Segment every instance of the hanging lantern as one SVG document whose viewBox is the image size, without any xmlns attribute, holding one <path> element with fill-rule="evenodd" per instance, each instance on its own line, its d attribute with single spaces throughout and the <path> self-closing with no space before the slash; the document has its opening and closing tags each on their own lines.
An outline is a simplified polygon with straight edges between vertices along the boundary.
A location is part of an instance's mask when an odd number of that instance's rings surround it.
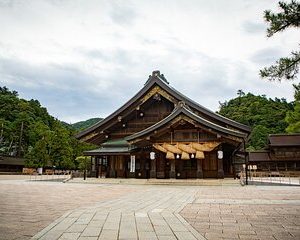
<svg viewBox="0 0 300 240">
<path fill-rule="evenodd" d="M 223 151 L 219 151 L 217 152 L 218 154 L 218 159 L 223 159 Z"/>
<path fill-rule="evenodd" d="M 153 160 L 155 159 L 155 152 L 150 152 L 150 159 Z"/>
</svg>

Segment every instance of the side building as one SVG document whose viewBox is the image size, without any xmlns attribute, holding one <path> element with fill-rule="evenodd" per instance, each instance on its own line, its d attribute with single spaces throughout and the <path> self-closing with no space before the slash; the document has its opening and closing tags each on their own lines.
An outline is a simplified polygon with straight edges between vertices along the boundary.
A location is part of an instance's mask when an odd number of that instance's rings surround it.
<svg viewBox="0 0 300 240">
<path fill-rule="evenodd" d="M 164 75 L 155 70 L 149 77 L 142 89 L 125 104 L 106 118 L 78 134 L 76 139 L 97 145 L 98 149 L 84 152 L 86 156 L 92 156 L 92 169 L 97 177 L 146 178 L 222 178 L 235 175 L 234 159 L 237 152 L 245 152 L 245 147 L 250 131 L 249 127 L 219 115 L 205 108 L 182 94 L 170 86 Z"/>
<path fill-rule="evenodd" d="M 251 166 L 255 166 L 256 171 L 265 172 L 275 172 L 283 174 L 285 173 L 292 174 L 300 175 L 300 134 L 271 134 L 268 138 L 268 144 L 264 150 L 249 152 L 249 159 L 248 164 Z"/>
</svg>

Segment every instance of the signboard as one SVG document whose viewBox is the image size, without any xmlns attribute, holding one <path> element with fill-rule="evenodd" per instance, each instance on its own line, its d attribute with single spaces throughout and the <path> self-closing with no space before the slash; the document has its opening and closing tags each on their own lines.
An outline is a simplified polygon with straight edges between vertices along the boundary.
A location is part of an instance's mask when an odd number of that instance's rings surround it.
<svg viewBox="0 0 300 240">
<path fill-rule="evenodd" d="M 133 172 L 131 173 L 135 172 L 135 157 L 133 154 L 130 158 L 130 172 Z"/>
</svg>

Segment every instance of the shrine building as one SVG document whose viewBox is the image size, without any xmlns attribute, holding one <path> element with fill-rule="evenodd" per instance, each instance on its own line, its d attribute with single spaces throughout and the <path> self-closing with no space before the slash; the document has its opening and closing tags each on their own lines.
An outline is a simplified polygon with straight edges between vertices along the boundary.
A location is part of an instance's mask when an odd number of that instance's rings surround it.
<svg viewBox="0 0 300 240">
<path fill-rule="evenodd" d="M 150 76 L 140 91 L 121 107 L 106 118 L 80 133 L 76 136 L 79 140 L 100 146 L 98 148 L 84 153 L 87 156 L 92 156 L 92 171 L 95 177 L 120 178 L 215 178 L 234 177 L 236 168 L 235 163 L 235 157 L 238 153 L 245 152 L 245 145 L 250 133 L 250 127 L 226 118 L 207 109 L 184 95 L 170 86 L 164 75 L 155 70 Z M 199 95 L 206 89 L 199 89 Z"/>
</svg>

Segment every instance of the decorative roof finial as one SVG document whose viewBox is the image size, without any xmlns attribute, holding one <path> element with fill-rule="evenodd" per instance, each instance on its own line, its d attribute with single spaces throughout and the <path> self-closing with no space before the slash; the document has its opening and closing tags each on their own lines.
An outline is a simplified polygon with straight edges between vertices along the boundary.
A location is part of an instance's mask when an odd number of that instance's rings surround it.
<svg viewBox="0 0 300 240">
<path fill-rule="evenodd" d="M 152 72 L 152 76 L 160 76 L 160 72 L 161 71 L 157 70 Z"/>
<path fill-rule="evenodd" d="M 145 84 L 145 85 L 147 84 L 152 80 L 156 79 L 156 78 L 160 80 L 165 82 L 165 83 L 169 84 L 169 83 L 166 79 L 163 74 L 161 74 L 159 70 L 156 70 L 152 72 L 152 75 L 149 75 L 149 77 Z"/>
</svg>

